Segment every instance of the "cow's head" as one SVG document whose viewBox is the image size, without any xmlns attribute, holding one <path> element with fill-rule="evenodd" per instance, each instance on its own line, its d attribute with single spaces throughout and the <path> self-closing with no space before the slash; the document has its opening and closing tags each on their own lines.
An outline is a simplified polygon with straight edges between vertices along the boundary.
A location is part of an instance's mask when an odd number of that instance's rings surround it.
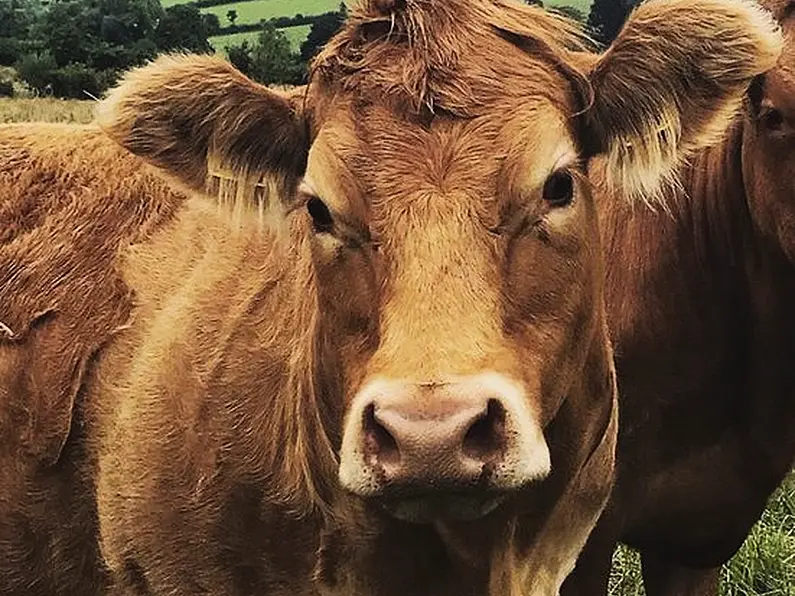
<svg viewBox="0 0 795 596">
<path fill-rule="evenodd" d="M 783 249 L 790 261 L 795 262 L 795 0 L 763 0 L 763 4 L 769 7 L 781 23 L 785 36 L 784 49 L 777 64 L 773 69 L 756 79 L 749 90 L 747 118 L 743 141 L 743 154 L 744 174 L 750 207 L 758 230 Z"/>
<path fill-rule="evenodd" d="M 584 75 L 574 57 L 584 49 L 571 24 L 542 10 L 500 0 L 366 0 L 316 60 L 309 86 L 287 96 L 253 83 L 220 58 L 168 56 L 130 74 L 100 107 L 99 122 L 113 139 L 194 190 L 203 190 L 211 157 L 240 172 L 267 174 L 279 191 L 267 209 L 302 230 L 314 273 L 306 291 L 317 294 L 328 360 L 339 378 L 340 395 L 327 394 L 345 411 L 340 428 L 326 430 L 339 438 L 339 480 L 347 491 L 384 505 L 394 517 L 416 521 L 444 518 L 471 519 L 487 514 L 506 493 L 542 482 L 566 461 L 585 458 L 601 440 L 605 428 L 587 420 L 589 413 L 608 409 L 614 399 L 609 345 L 603 321 L 601 252 L 595 210 L 585 173 L 588 157 L 607 153 L 615 181 L 647 197 L 688 152 L 715 138 L 738 106 L 749 80 L 776 62 L 779 40 L 772 20 L 751 3 L 738 0 L 656 0 L 642 5 L 613 46 Z M 563 403 L 580 414 L 560 419 Z"/>
</svg>

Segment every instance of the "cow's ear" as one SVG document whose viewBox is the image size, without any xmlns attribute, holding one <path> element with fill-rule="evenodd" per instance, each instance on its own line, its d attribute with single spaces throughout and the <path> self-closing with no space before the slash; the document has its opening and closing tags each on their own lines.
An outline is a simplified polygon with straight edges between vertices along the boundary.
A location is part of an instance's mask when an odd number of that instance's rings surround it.
<svg viewBox="0 0 795 596">
<path fill-rule="evenodd" d="M 215 159 L 234 172 L 263 174 L 293 186 L 304 172 L 308 151 L 308 128 L 302 115 L 301 92 L 278 93 L 250 80 L 223 59 L 209 56 L 172 54 L 162 56 L 145 66 L 130 71 L 96 108 L 96 121 L 107 134 L 121 145 L 194 190 L 204 190 L 210 161 Z"/>
<path fill-rule="evenodd" d="M 775 65 L 782 48 L 782 34 L 772 16 L 751 0 L 648 0 L 634 9 L 616 40 L 599 58 L 592 62 L 589 76 L 594 94 L 594 103 L 585 114 L 583 144 L 589 156 L 604 154 L 606 181 L 609 187 L 648 200 L 655 197 L 662 182 L 673 177 L 678 167 L 693 151 L 718 141 L 725 132 L 742 103 L 745 91 L 754 77 Z"/>
</svg>

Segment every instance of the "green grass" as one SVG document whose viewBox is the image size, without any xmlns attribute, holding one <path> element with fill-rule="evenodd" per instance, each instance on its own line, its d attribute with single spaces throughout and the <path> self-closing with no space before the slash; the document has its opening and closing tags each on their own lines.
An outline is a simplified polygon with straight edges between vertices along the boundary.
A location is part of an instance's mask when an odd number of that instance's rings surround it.
<svg viewBox="0 0 795 596">
<path fill-rule="evenodd" d="M 238 12 L 237 24 L 256 23 L 263 19 L 285 16 L 293 16 L 298 13 L 309 16 L 335 10 L 339 5 L 339 0 L 249 0 L 241 2 L 236 2 L 202 9 L 202 12 L 217 14 L 222 26 L 228 26 L 229 22 L 226 15 L 229 10 L 234 9 Z M 545 0 L 544 5 L 550 7 L 565 5 L 573 6 L 587 15 L 592 0 Z M 183 3 L 187 0 L 161 0 L 164 7 Z M 353 5 L 356 0 L 346 0 L 346 4 Z"/>
<path fill-rule="evenodd" d="M 263 19 L 267 19 L 284 16 L 293 16 L 299 13 L 309 16 L 336 10 L 339 5 L 339 0 L 249 0 L 251 1 L 238 2 L 210 7 L 201 9 L 203 13 L 211 13 L 217 15 L 222 27 L 230 25 L 227 16 L 228 11 L 233 9 L 237 11 L 236 24 L 243 24 L 258 23 Z M 168 0 L 162 3 L 165 5 Z"/>
<path fill-rule="evenodd" d="M 300 50 L 300 45 L 305 41 L 311 29 L 311 25 L 299 25 L 297 26 L 289 27 L 282 29 L 295 51 Z"/>
<path fill-rule="evenodd" d="M 244 32 L 213 37 L 209 39 L 210 43 L 217 52 L 224 52 L 224 48 L 228 46 L 241 44 L 244 40 L 248 40 L 250 45 L 254 42 L 259 34 L 258 30 L 251 32 Z M 312 25 L 300 25 L 281 29 L 285 34 L 291 44 L 293 51 L 298 52 L 301 44 L 307 37 Z"/>
<path fill-rule="evenodd" d="M 251 32 L 243 32 L 226 35 L 217 36 L 209 38 L 209 42 L 217 52 L 224 52 L 224 48 L 228 46 L 241 44 L 244 40 L 248 41 L 250 45 L 254 43 L 259 33 L 258 31 L 253 31 Z"/>
<path fill-rule="evenodd" d="M 720 596 L 795 596 L 795 472 L 771 498 L 766 509 L 741 548 L 728 564 L 722 568 Z M 644 596 L 641 580 L 639 556 L 630 549 L 621 546 L 614 555 L 610 586 L 610 596 Z"/>
<path fill-rule="evenodd" d="M 587 17 L 590 10 L 591 0 L 544 0 L 544 6 L 549 8 L 566 5 L 571 6 L 579 10 Z"/>
</svg>

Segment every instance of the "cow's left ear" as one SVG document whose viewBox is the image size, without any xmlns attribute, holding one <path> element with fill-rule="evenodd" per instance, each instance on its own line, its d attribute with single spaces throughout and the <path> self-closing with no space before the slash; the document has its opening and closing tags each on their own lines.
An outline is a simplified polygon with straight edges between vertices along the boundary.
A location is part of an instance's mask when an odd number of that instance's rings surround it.
<svg viewBox="0 0 795 596">
<path fill-rule="evenodd" d="M 673 176 L 682 162 L 694 151 L 720 140 L 742 104 L 745 92 L 754 77 L 775 66 L 782 47 L 782 34 L 773 17 L 753 0 L 646 0 L 633 11 L 616 40 L 602 55 L 591 62 L 589 76 L 594 95 L 593 106 L 585 113 L 582 140 L 587 157 L 602 154 L 606 157 L 605 174 L 608 185 L 647 200 L 655 196 L 661 182 Z"/>
<path fill-rule="evenodd" d="M 309 148 L 308 128 L 302 115 L 301 93 L 295 92 L 280 94 L 250 80 L 223 59 L 209 56 L 172 54 L 162 56 L 147 65 L 130 71 L 96 108 L 96 122 L 115 141 L 192 189 L 201 191 L 205 188 L 209 159 L 216 159 L 235 172 L 255 172 L 281 179 L 289 186 L 294 185 L 304 172 Z"/>
</svg>

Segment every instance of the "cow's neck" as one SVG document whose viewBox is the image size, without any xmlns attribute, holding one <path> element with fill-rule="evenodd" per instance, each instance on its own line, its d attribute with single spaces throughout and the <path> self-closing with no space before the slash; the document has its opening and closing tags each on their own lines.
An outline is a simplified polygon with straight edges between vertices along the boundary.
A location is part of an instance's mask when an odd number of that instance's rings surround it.
<svg viewBox="0 0 795 596">
<path fill-rule="evenodd" d="M 697 337 L 717 337 L 729 332 L 725 322 L 738 310 L 744 308 L 747 300 L 744 279 L 743 249 L 751 232 L 742 179 L 741 154 L 741 132 L 739 128 L 732 131 L 723 143 L 698 155 L 681 175 L 681 189 L 672 194 L 665 209 L 651 210 L 642 205 L 631 204 L 607 193 L 599 196 L 606 265 L 606 297 L 609 325 L 619 360 L 626 355 L 635 359 L 648 357 L 651 364 L 659 359 L 662 351 L 669 351 L 673 360 L 691 349 L 694 355 L 710 346 L 693 344 Z M 689 365 L 684 361 L 674 363 L 679 368 Z"/>
<path fill-rule="evenodd" d="M 734 130 L 723 143 L 698 155 L 682 174 L 682 189 L 668 202 L 669 210 L 652 211 L 605 194 L 600 197 L 607 270 L 605 291 L 610 331 L 615 350 L 621 408 L 620 416 L 617 499 L 635 502 L 630 493 L 666 479 L 649 475 L 649 456 L 676 470 L 697 453 L 708 454 L 726 440 L 725 429 L 739 425 L 737 403 L 746 393 L 745 363 L 748 357 L 749 297 L 742 253 L 751 231 L 742 181 L 740 130 Z M 663 438 L 677 436 L 675 443 Z"/>
<path fill-rule="evenodd" d="M 682 175 L 683 190 L 670 205 L 671 214 L 627 206 L 606 205 L 604 226 L 608 267 L 606 291 L 610 325 L 617 356 L 621 402 L 617 498 L 632 502 L 631 493 L 655 485 L 662 500 L 677 497 L 672 488 L 700 465 L 712 462 L 713 475 L 724 478 L 725 485 L 748 488 L 748 481 L 764 493 L 781 480 L 795 453 L 795 437 L 789 430 L 795 417 L 795 399 L 788 394 L 795 385 L 791 356 L 795 349 L 795 275 L 781 248 L 762 236 L 752 220 L 749 172 L 747 151 L 743 152 L 747 122 L 739 120 L 722 143 L 698 155 Z M 647 476 L 650 455 L 665 464 L 665 473 Z M 732 465 L 714 469 L 722 461 Z"/>
<path fill-rule="evenodd" d="M 792 355 L 795 351 L 795 268 L 786 224 L 789 197 L 776 195 L 772 190 L 778 186 L 765 179 L 771 173 L 762 166 L 759 144 L 765 142 L 756 137 L 750 121 L 746 121 L 743 149 L 743 173 L 748 203 L 754 215 L 753 244 L 745 249 L 745 261 L 751 306 L 749 396 L 746 413 L 748 441 L 747 451 L 754 460 L 764 464 L 755 466 L 753 479 L 762 491 L 769 491 L 776 487 L 795 462 L 795 435 L 792 431 L 795 424 L 795 369 L 792 365 Z"/>
</svg>

